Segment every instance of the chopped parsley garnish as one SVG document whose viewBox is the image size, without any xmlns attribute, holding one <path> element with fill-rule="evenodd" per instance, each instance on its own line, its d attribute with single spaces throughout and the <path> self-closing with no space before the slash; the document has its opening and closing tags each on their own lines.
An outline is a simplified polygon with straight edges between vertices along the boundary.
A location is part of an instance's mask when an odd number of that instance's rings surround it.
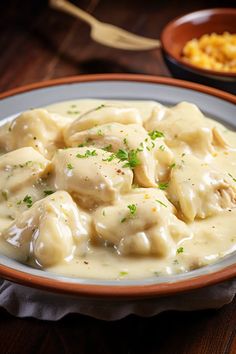
<svg viewBox="0 0 236 354">
<path fill-rule="evenodd" d="M 97 135 L 100 136 L 104 136 L 104 134 L 100 128 L 97 132 Z"/>
<path fill-rule="evenodd" d="M 159 150 L 164 151 L 165 150 L 165 146 L 164 145 L 160 145 Z"/>
<path fill-rule="evenodd" d="M 234 182 L 236 182 L 236 178 L 231 175 L 233 174 L 228 173 L 228 175 L 232 178 Z"/>
<path fill-rule="evenodd" d="M 161 205 L 165 207 L 166 207 L 168 206 L 161 201 L 157 199 L 156 198 L 156 202 L 157 202 Z"/>
<path fill-rule="evenodd" d="M 100 110 L 100 109 L 106 107 L 104 106 L 106 105 L 102 104 L 100 105 L 94 109 L 95 111 Z"/>
<path fill-rule="evenodd" d="M 154 131 L 150 131 L 148 134 L 152 140 L 156 140 L 158 138 L 164 137 L 164 133 L 161 132 L 156 130 L 152 130 Z"/>
<path fill-rule="evenodd" d="M 33 161 L 28 161 L 23 164 L 19 164 L 20 169 L 21 168 L 29 166 L 31 167 L 33 163 Z"/>
<path fill-rule="evenodd" d="M 8 192 L 5 190 L 4 189 L 1 193 L 3 198 L 6 200 L 8 200 Z"/>
<path fill-rule="evenodd" d="M 78 153 L 76 156 L 78 158 L 87 158 L 91 156 L 97 156 L 97 154 L 95 150 L 90 151 L 92 150 L 87 150 L 84 155 Z"/>
<path fill-rule="evenodd" d="M 79 114 L 80 112 L 81 111 L 75 110 L 76 111 L 69 110 L 68 109 L 67 114 Z"/>
<path fill-rule="evenodd" d="M 71 163 L 68 163 L 67 165 L 67 169 L 72 170 L 74 168 Z"/>
<path fill-rule="evenodd" d="M 125 137 L 123 140 L 124 145 L 126 145 L 127 147 L 128 143 L 126 138 Z"/>
<path fill-rule="evenodd" d="M 116 152 L 116 157 L 122 161 L 128 160 L 129 154 L 126 150 L 119 149 L 117 153 Z"/>
<path fill-rule="evenodd" d="M 117 158 L 121 161 L 127 162 L 121 167 L 125 168 L 128 167 L 132 169 L 138 165 L 140 164 L 140 160 L 138 158 L 137 153 L 138 155 L 138 150 L 130 150 L 129 152 L 123 149 L 119 149 L 118 152 L 117 152 L 113 154 L 109 157 L 107 159 L 103 159 L 103 161 L 107 161 L 109 162 L 116 158 Z"/>
<path fill-rule="evenodd" d="M 86 144 L 82 143 L 77 146 L 79 147 L 84 147 L 85 145 Z"/>
<path fill-rule="evenodd" d="M 101 148 L 105 151 L 111 152 L 110 151 L 112 150 L 112 146 L 110 143 L 109 145 L 103 148 Z"/>
<path fill-rule="evenodd" d="M 50 190 L 45 190 L 44 193 L 45 197 L 46 196 L 50 195 L 54 193 L 54 191 Z"/>
<path fill-rule="evenodd" d="M 102 213 L 103 215 L 103 216 L 107 215 L 105 214 L 105 210 L 104 209 Z"/>
<path fill-rule="evenodd" d="M 169 166 L 171 170 L 173 168 L 176 166 L 176 163 L 173 163 Z"/>
<path fill-rule="evenodd" d="M 137 210 L 137 206 L 135 204 L 131 204 L 126 207 L 128 208 L 130 212 L 130 216 L 129 214 L 128 216 L 121 219 L 121 223 L 125 222 L 128 218 L 131 218 L 136 214 Z"/>
<path fill-rule="evenodd" d="M 119 274 L 120 278 L 121 277 L 128 275 L 128 272 L 124 271 L 121 271 Z"/>
<path fill-rule="evenodd" d="M 161 190 L 166 190 L 168 187 L 168 182 L 164 182 L 166 183 L 160 183 L 158 184 L 158 188 Z"/>
<path fill-rule="evenodd" d="M 129 208 L 131 215 L 133 215 L 137 212 L 137 208 L 135 204 L 132 204 L 127 206 Z"/>
<path fill-rule="evenodd" d="M 160 272 L 156 271 L 154 271 L 153 274 L 158 277 L 160 276 Z"/>
<path fill-rule="evenodd" d="M 179 247 L 176 252 L 178 254 L 179 254 L 184 252 L 184 248 L 183 247 Z"/>
<path fill-rule="evenodd" d="M 27 195 L 26 195 L 23 200 L 23 201 L 27 206 L 29 209 L 31 207 L 33 203 L 32 198 L 31 196 Z"/>
<path fill-rule="evenodd" d="M 116 156 L 117 155 L 114 154 L 110 155 L 107 159 L 103 159 L 103 161 L 105 161 L 110 162 L 116 158 Z"/>
<path fill-rule="evenodd" d="M 138 154 L 137 150 L 131 150 L 128 154 L 128 162 L 123 165 L 122 167 L 130 167 L 132 169 L 136 167 L 136 166 L 140 164 L 140 161 L 137 155 Z"/>
</svg>

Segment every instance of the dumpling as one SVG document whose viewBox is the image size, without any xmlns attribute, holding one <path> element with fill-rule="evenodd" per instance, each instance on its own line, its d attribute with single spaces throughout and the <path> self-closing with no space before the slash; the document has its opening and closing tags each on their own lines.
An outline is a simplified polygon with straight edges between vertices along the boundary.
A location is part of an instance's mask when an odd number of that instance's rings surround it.
<svg viewBox="0 0 236 354">
<path fill-rule="evenodd" d="M 64 145 L 63 141 L 62 130 L 66 123 L 65 118 L 62 117 L 56 114 L 50 113 L 44 109 L 34 109 L 24 112 L 12 121 L 7 123 L 0 128 L 0 148 L 7 152 L 23 147 L 29 146 L 32 147 L 47 158 L 51 158 L 56 149 Z"/>
<path fill-rule="evenodd" d="M 177 163 L 175 167 L 171 169 L 171 177 L 168 189 L 168 196 L 173 203 L 180 208 L 185 218 L 192 222 L 196 218 L 205 218 L 227 208 L 236 208 L 236 188 L 232 185 L 228 176 L 214 169 L 194 156 L 186 155 L 179 164 Z"/>
<path fill-rule="evenodd" d="M 156 129 L 164 133 L 166 144 L 171 148 L 181 146 L 185 152 L 193 153 L 197 156 L 203 156 L 209 154 L 214 154 L 216 146 L 223 148 L 227 148 L 227 143 L 217 127 L 213 127 L 209 124 L 207 122 L 204 116 L 195 104 L 183 102 L 171 108 L 164 107 L 164 106 L 154 109 L 152 116 L 149 121 L 146 122 L 145 127 L 148 130 Z"/>
<path fill-rule="evenodd" d="M 0 189 L 5 191 L 9 195 L 17 192 L 21 189 L 31 185 L 35 182 L 41 177 L 45 175 L 50 171 L 51 167 L 51 162 L 45 158 L 41 154 L 31 147 L 23 147 L 25 148 L 18 149 L 1 156 L 0 157 L 0 171 L 1 175 L 0 182 Z"/>
<path fill-rule="evenodd" d="M 185 237 L 190 237 L 191 235 L 186 225 L 174 215 L 175 209 L 165 196 L 164 192 L 157 189 L 148 188 L 146 189 L 135 189 L 113 205 L 106 207 L 99 207 L 94 214 L 94 225 L 99 239 L 107 245 L 114 246 L 121 255 L 154 255 L 158 257 L 166 257 L 175 255 L 176 251 L 176 243 L 181 239 Z"/>
<path fill-rule="evenodd" d="M 54 172 L 54 185 L 56 189 L 62 189 L 67 191 L 73 195 L 84 206 L 88 208 L 98 204 L 112 202 L 119 198 L 120 194 L 128 192 L 131 188 L 133 177 L 132 171 L 128 168 L 123 167 L 124 163 L 116 158 L 113 158 L 113 154 L 100 149 L 76 148 L 68 148 L 70 149 L 59 150 L 55 155 L 53 160 Z"/>
<path fill-rule="evenodd" d="M 27 261 L 30 257 L 34 257 L 36 261 L 43 267 L 47 267 L 77 255 L 82 255 L 87 251 L 90 231 L 90 218 L 86 213 L 81 211 L 73 201 L 69 194 L 63 191 L 59 191 L 37 202 L 28 210 L 22 213 L 12 224 L 12 225 L 1 233 L 1 238 L 5 240 L 9 250 L 13 251 L 15 258 L 21 261 Z"/>
<path fill-rule="evenodd" d="M 134 124 L 138 124 L 142 125 L 142 118 L 140 113 L 137 108 L 121 107 L 116 107 L 104 105 L 103 104 L 92 110 L 85 113 L 77 119 L 70 124 L 68 126 L 64 131 L 64 135 L 65 141 L 68 141 L 72 136 L 80 131 L 92 128 L 101 125 L 108 123 Z"/>
<path fill-rule="evenodd" d="M 66 142 L 67 146 L 78 146 L 83 145 L 90 146 L 94 146 L 117 153 L 121 149 L 126 152 L 133 151 L 137 155 L 138 163 L 134 168 L 135 179 L 140 186 L 147 187 L 156 186 L 157 181 L 165 176 L 173 159 L 173 155 L 169 148 L 165 144 L 161 138 L 153 140 L 150 137 L 142 126 L 135 124 L 128 124 L 126 125 L 118 123 L 111 124 L 104 124 L 90 129 L 75 133 L 75 134 L 67 138 Z"/>
</svg>

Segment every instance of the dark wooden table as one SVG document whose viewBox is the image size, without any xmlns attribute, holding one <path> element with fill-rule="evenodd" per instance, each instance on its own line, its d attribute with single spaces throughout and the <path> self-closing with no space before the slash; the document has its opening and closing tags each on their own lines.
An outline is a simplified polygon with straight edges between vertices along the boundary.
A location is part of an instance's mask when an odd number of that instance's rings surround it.
<svg viewBox="0 0 236 354">
<path fill-rule="evenodd" d="M 43 322 L 32 319 L 17 319 L 2 310 L 0 312 L 0 354 L 65 353 L 92 353 L 96 354 L 117 353 L 121 354 L 126 353 L 203 354 L 236 354 L 236 301 L 219 310 L 187 313 L 177 312 L 168 312 L 152 318 L 145 319 L 134 316 L 115 322 L 105 322 L 78 315 L 71 315 L 58 322 Z M 140 73 L 169 76 L 159 50 L 144 52 L 127 52 L 104 47 L 91 41 L 87 25 L 61 13 L 48 9 L 46 0 L 0 0 L 0 92 L 24 84 L 60 77 L 88 73 L 119 72 Z M 139 34 L 158 38 L 163 27 L 172 18 L 185 12 L 208 7 L 235 6 L 235 1 L 173 1 L 150 0 L 146 1 L 124 0 L 115 1 L 103 0 L 81 0 L 76 3 L 100 19 L 115 24 Z"/>
</svg>

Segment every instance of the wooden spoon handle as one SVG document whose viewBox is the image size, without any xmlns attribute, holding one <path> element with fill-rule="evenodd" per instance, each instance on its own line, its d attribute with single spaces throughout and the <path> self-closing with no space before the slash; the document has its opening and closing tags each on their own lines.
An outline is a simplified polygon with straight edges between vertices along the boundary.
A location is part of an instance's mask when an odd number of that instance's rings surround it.
<svg viewBox="0 0 236 354">
<path fill-rule="evenodd" d="M 63 12 L 68 13 L 76 17 L 77 17 L 86 22 L 92 26 L 100 22 L 88 13 L 86 12 L 74 5 L 65 0 L 50 0 L 50 6 Z"/>
</svg>

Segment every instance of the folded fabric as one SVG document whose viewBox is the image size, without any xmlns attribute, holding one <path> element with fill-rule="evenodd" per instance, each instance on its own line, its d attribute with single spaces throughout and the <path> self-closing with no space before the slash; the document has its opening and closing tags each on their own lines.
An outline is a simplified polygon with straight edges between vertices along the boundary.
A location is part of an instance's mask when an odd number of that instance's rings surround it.
<svg viewBox="0 0 236 354">
<path fill-rule="evenodd" d="M 4 308 L 11 314 L 18 317 L 33 317 L 42 320 L 56 321 L 71 313 L 76 313 L 104 320 L 116 320 L 121 319 L 131 314 L 134 314 L 145 317 L 153 316 L 168 310 L 189 311 L 205 309 L 217 309 L 232 301 L 236 293 L 236 278 L 216 285 L 199 289 L 186 293 L 163 297 L 135 300 L 117 300 L 111 299 L 109 301 L 102 299 L 95 299 L 83 297 L 58 294 L 28 287 L 20 285 L 4 280 L 0 280 L 0 306 Z"/>
</svg>

